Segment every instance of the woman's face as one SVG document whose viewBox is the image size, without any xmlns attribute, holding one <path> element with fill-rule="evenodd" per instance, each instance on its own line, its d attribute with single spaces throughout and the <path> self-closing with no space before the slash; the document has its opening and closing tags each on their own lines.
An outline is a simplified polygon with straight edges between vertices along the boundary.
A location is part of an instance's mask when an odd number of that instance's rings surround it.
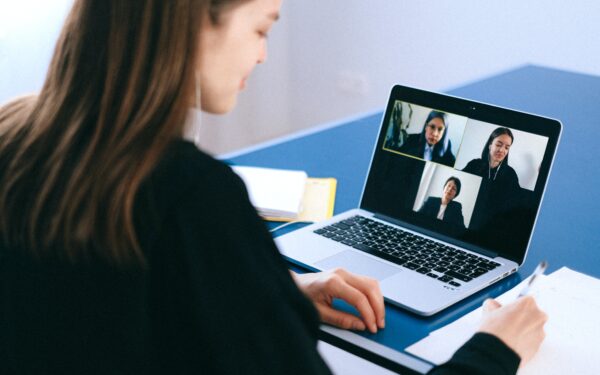
<svg viewBox="0 0 600 375">
<path fill-rule="evenodd" d="M 503 134 L 493 139 L 492 143 L 489 146 L 489 150 L 490 154 L 489 155 L 490 161 L 494 164 L 498 164 L 504 160 L 508 154 L 510 148 L 512 144 L 512 140 L 510 136 L 506 134 Z"/>
<path fill-rule="evenodd" d="M 425 135 L 426 141 L 430 146 L 434 146 L 436 144 L 442 139 L 445 129 L 445 125 L 442 119 L 437 117 L 432 119 L 426 124 L 426 128 Z"/>
<path fill-rule="evenodd" d="M 456 196 L 457 194 L 457 186 L 454 180 L 449 180 L 444 187 L 443 193 L 443 197 L 446 202 L 452 201 Z"/>
<path fill-rule="evenodd" d="M 236 103 L 238 93 L 245 87 L 246 81 L 256 65 L 265 61 L 267 56 L 267 35 L 273 24 L 279 17 L 281 0 L 252 0 L 243 2 L 223 11 L 217 24 L 212 24 L 206 15 L 200 37 L 199 55 L 196 74 L 201 89 L 201 106 L 204 111 L 216 114 L 222 114 L 231 111 Z"/>
</svg>

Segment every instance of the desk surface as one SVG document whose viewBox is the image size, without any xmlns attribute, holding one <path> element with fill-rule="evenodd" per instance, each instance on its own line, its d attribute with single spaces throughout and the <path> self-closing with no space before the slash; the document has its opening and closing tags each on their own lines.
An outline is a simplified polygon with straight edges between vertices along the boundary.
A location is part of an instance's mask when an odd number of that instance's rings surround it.
<svg viewBox="0 0 600 375">
<path fill-rule="evenodd" d="M 600 278 L 600 231 L 596 220 L 600 214 L 600 199 L 595 195 L 600 185 L 600 168 L 595 162 L 598 147 L 596 143 L 600 138 L 600 77 L 591 76 L 532 66 L 526 66 L 518 69 L 451 90 L 449 94 L 560 119 L 564 125 L 562 137 L 525 264 L 518 273 L 495 285 L 487 288 L 462 302 L 430 318 L 419 317 L 393 306 L 386 306 L 386 328 L 375 335 L 365 333 L 359 335 L 401 352 L 408 346 L 424 337 L 430 332 L 456 319 L 479 306 L 485 298 L 496 296 L 515 285 L 532 271 L 539 260 L 548 259 L 550 272 L 565 266 Z M 324 127 L 318 131 L 291 138 L 228 159 L 234 164 L 305 170 L 311 177 L 334 177 L 338 179 L 335 214 L 358 206 L 362 190 L 383 113 L 379 112 L 367 116 Z"/>
</svg>

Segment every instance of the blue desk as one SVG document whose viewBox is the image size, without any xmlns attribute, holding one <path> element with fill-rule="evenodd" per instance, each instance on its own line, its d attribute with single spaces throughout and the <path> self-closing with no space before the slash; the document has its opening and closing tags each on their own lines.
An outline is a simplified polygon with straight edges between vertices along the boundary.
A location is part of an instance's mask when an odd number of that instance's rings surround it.
<svg viewBox="0 0 600 375">
<path fill-rule="evenodd" d="M 539 260 L 546 259 L 550 262 L 548 273 L 565 266 L 600 278 L 600 227 L 598 223 L 600 216 L 600 168 L 595 160 L 600 151 L 597 145 L 600 140 L 600 77 L 572 73 L 533 66 L 525 66 L 448 92 L 453 95 L 561 119 L 564 126 L 563 133 L 526 262 L 519 272 L 503 281 L 430 318 L 419 317 L 392 306 L 386 306 L 386 328 L 375 335 L 365 333 L 355 336 L 369 339 L 400 352 L 432 331 L 456 319 L 479 306 L 487 298 L 496 296 L 511 288 L 531 273 Z M 232 157 L 230 161 L 236 164 L 305 170 L 312 177 L 336 177 L 338 184 L 335 212 L 339 213 L 358 206 L 363 186 L 382 116 L 380 112 L 322 129 Z"/>
</svg>

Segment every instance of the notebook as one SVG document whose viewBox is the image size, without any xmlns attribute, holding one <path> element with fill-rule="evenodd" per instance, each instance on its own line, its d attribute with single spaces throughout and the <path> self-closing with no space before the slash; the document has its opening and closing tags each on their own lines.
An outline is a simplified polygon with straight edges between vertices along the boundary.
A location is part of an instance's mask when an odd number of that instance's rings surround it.
<svg viewBox="0 0 600 375">
<path fill-rule="evenodd" d="M 293 221 L 310 222 L 316 222 L 324 220 L 333 216 L 337 180 L 333 178 L 308 178 L 306 172 L 295 170 L 287 170 L 233 165 L 232 170 L 241 177 L 247 188 L 250 200 L 260 216 L 267 220 L 287 222 Z"/>
<path fill-rule="evenodd" d="M 386 301 L 420 315 L 432 315 L 515 272 L 525 260 L 560 137 L 562 126 L 558 120 L 438 93 L 398 85 L 393 87 L 379 131 L 359 207 L 336 215 L 330 219 L 286 234 L 275 239 L 282 255 L 291 261 L 313 270 L 324 270 L 339 267 L 378 279 Z"/>
<path fill-rule="evenodd" d="M 245 184 L 248 191 L 249 197 L 251 202 L 261 216 L 277 220 L 292 220 L 296 219 L 302 208 L 302 200 L 306 190 L 307 176 L 306 172 L 297 170 L 288 170 L 243 166 L 232 166 L 232 170 L 241 177 Z"/>
</svg>

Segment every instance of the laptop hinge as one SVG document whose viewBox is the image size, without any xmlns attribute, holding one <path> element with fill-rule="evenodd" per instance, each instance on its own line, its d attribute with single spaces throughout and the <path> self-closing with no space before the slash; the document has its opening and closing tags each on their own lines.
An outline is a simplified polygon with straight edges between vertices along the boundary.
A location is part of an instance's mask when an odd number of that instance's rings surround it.
<svg viewBox="0 0 600 375">
<path fill-rule="evenodd" d="M 404 227 L 419 233 L 454 245 L 472 251 L 479 253 L 490 258 L 494 258 L 498 257 L 498 253 L 457 240 L 451 237 L 440 234 L 406 222 L 396 219 L 390 217 L 385 215 L 375 213 L 374 217 L 381 220 L 386 221 L 399 226 Z"/>
</svg>

